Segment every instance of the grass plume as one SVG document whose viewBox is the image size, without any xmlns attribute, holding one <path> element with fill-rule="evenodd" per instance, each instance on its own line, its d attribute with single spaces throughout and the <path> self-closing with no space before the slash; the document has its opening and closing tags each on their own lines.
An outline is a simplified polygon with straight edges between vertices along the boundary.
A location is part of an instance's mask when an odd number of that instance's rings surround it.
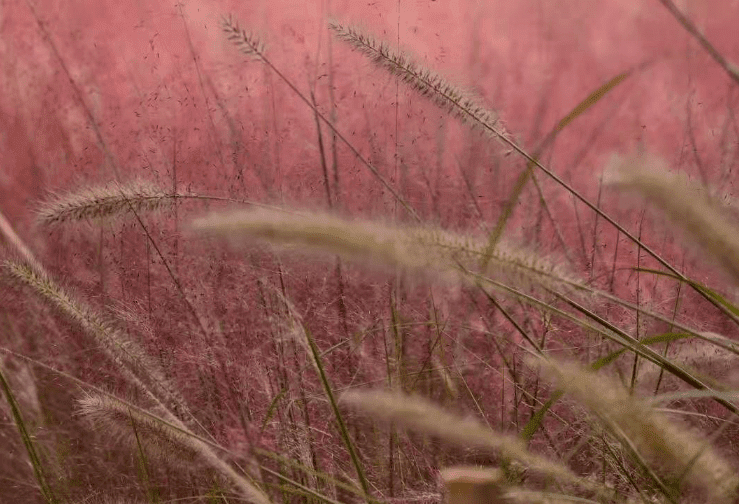
<svg viewBox="0 0 739 504">
<path fill-rule="evenodd" d="M 587 370 L 578 364 L 531 357 L 528 364 L 540 369 L 546 378 L 556 384 L 559 388 L 595 413 L 607 427 L 625 434 L 640 454 L 646 455 L 659 471 L 679 474 L 692 464 L 686 479 L 707 491 L 715 502 L 730 502 L 739 488 L 739 479 L 736 475 L 736 470 L 697 435 L 655 410 L 646 403 L 630 394 L 621 384 L 598 373 Z"/>
<path fill-rule="evenodd" d="M 126 443 L 134 450 L 140 445 L 146 453 L 172 463 L 190 465 L 197 461 L 204 462 L 232 482 L 237 489 L 254 504 L 269 504 L 270 500 L 264 493 L 236 471 L 216 454 L 211 448 L 187 430 L 152 415 L 145 415 L 110 397 L 94 394 L 79 400 L 79 413 L 89 421 L 93 426 L 113 439 Z"/>
<path fill-rule="evenodd" d="M 180 414 L 190 416 L 184 400 L 150 356 L 137 344 L 131 340 L 113 324 L 91 308 L 76 300 L 44 272 L 39 272 L 26 265 L 6 261 L 2 264 L 4 272 L 11 283 L 29 288 L 35 294 L 63 314 L 67 319 L 81 327 L 83 330 L 127 378 L 127 380 L 158 403 L 162 403 Z"/>
<path fill-rule="evenodd" d="M 469 280 L 458 264 L 473 269 L 485 252 L 486 243 L 483 239 L 457 234 L 429 226 L 399 226 L 358 219 L 350 219 L 323 212 L 276 211 L 263 209 L 215 213 L 196 219 L 191 224 L 192 230 L 205 234 L 224 236 L 238 243 L 244 243 L 251 239 L 257 239 L 280 247 L 325 254 L 336 254 L 350 260 L 360 260 L 375 266 L 399 268 L 428 276 L 433 279 L 452 282 Z M 560 265 L 504 243 L 495 250 L 485 272 L 517 283 L 541 284 L 551 287 L 570 290 L 568 286 L 579 282 Z"/>
<path fill-rule="evenodd" d="M 570 482 L 592 490 L 598 490 L 597 486 L 585 481 L 574 474 L 565 466 L 537 455 L 532 454 L 526 449 L 526 445 L 519 437 L 497 433 L 471 417 L 463 417 L 445 410 L 418 396 L 378 390 L 351 390 L 341 395 L 340 402 L 377 419 L 421 433 L 437 437 L 447 442 L 461 446 L 481 448 L 498 452 L 503 456 L 515 459 L 546 475 Z"/>
<path fill-rule="evenodd" d="M 345 42 L 366 56 L 378 66 L 397 76 L 420 94 L 430 99 L 439 107 L 476 129 L 482 129 L 488 136 L 495 138 L 505 136 L 507 132 L 501 122 L 498 114 L 481 104 L 479 98 L 447 81 L 444 77 L 417 63 L 404 54 L 393 51 L 387 43 L 378 41 L 354 27 L 347 27 L 333 20 L 329 26 L 339 40 Z"/>
<path fill-rule="evenodd" d="M 36 211 L 37 222 L 46 225 L 52 225 L 104 217 L 112 217 L 130 211 L 131 206 L 138 212 L 151 212 L 171 207 L 177 195 L 166 192 L 148 182 L 141 180 L 135 180 L 124 185 L 113 183 L 100 186 L 88 187 L 78 191 L 73 191 L 51 197 L 41 204 Z"/>
<path fill-rule="evenodd" d="M 646 201 L 660 209 L 676 226 L 680 228 L 731 276 L 735 284 L 739 284 L 739 228 L 730 220 L 719 202 L 713 200 L 703 187 L 691 182 L 683 175 L 675 175 L 668 172 L 666 162 L 657 156 L 649 154 L 634 154 L 627 157 L 616 156 L 612 158 L 605 182 L 621 190 L 634 192 L 643 197 Z"/>
</svg>

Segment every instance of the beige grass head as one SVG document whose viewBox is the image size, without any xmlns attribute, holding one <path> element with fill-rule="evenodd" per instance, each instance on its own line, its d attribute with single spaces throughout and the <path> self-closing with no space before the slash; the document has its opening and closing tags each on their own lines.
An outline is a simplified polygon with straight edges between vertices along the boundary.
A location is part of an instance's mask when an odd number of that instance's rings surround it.
<svg viewBox="0 0 739 504">
<path fill-rule="evenodd" d="M 223 236 L 238 244 L 245 245 L 255 240 L 268 243 L 283 249 L 324 255 L 333 254 L 377 268 L 393 271 L 397 269 L 407 271 L 420 278 L 449 285 L 474 285 L 474 278 L 465 271 L 475 271 L 486 247 L 485 239 L 450 232 L 429 226 L 402 226 L 363 219 L 351 219 L 324 212 L 291 210 L 249 209 L 215 213 L 194 220 L 190 228 L 199 233 Z M 523 249 L 503 243 L 497 247 L 484 273 L 517 286 L 534 286 L 543 285 L 559 290 L 569 290 L 569 286 L 578 283 L 574 276 L 568 274 L 562 266 Z"/>
<path fill-rule="evenodd" d="M 44 225 L 56 225 L 81 221 L 104 217 L 111 218 L 127 213 L 132 208 L 139 212 L 151 212 L 168 208 L 173 204 L 175 197 L 149 182 L 142 180 L 134 180 L 124 184 L 113 182 L 103 185 L 90 187 L 55 195 L 40 203 L 36 211 L 37 223 Z"/>
<path fill-rule="evenodd" d="M 538 367 L 546 378 L 566 393 L 592 411 L 611 432 L 623 433 L 639 453 L 649 462 L 658 473 L 672 477 L 680 475 L 692 464 L 684 479 L 688 483 L 707 492 L 715 502 L 731 502 L 739 487 L 739 480 L 733 467 L 699 435 L 676 421 L 657 411 L 645 402 L 634 396 L 617 381 L 606 376 L 586 369 L 577 363 L 558 361 L 541 357 L 530 357 L 528 363 L 533 367 Z"/>
<path fill-rule="evenodd" d="M 604 178 L 605 183 L 622 190 L 638 194 L 646 201 L 660 210 L 698 246 L 730 275 L 734 282 L 739 284 L 739 227 L 729 219 L 727 213 L 720 203 L 714 200 L 705 188 L 689 180 L 685 175 L 671 173 L 666 162 L 656 155 L 635 153 L 626 157 L 613 156 Z"/>
</svg>

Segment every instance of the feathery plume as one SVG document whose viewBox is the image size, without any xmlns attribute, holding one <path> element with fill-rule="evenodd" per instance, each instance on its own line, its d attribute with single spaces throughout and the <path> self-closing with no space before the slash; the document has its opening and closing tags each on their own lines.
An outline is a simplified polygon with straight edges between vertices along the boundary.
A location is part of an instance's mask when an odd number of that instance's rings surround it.
<svg viewBox="0 0 739 504">
<path fill-rule="evenodd" d="M 668 172 L 666 162 L 657 156 L 649 154 L 635 154 L 627 157 L 614 156 L 604 178 L 604 182 L 620 189 L 633 191 L 641 195 L 647 201 L 656 206 L 720 264 L 732 277 L 735 282 L 739 283 L 739 230 L 728 218 L 720 202 L 713 200 L 703 187 L 690 182 L 684 175 L 673 175 Z"/>
<path fill-rule="evenodd" d="M 128 212 L 131 206 L 137 211 L 146 211 L 150 212 L 169 207 L 178 196 L 164 191 L 150 183 L 140 180 L 136 180 L 124 185 L 113 183 L 101 186 L 83 188 L 82 190 L 55 196 L 40 204 L 36 212 L 37 220 L 40 224 L 51 225 L 102 217 L 111 217 Z"/>
<path fill-rule="evenodd" d="M 533 367 L 538 366 L 543 375 L 579 402 L 591 410 L 608 426 L 624 432 L 640 453 L 648 457 L 659 469 L 677 474 L 693 464 L 686 476 L 687 480 L 707 490 L 716 502 L 730 502 L 739 487 L 739 480 L 734 469 L 722 457 L 695 434 L 652 408 L 645 402 L 633 396 L 621 384 L 598 373 L 587 370 L 578 364 L 556 361 L 539 357 L 530 357 L 528 364 Z"/>
<path fill-rule="evenodd" d="M 461 417 L 447 411 L 420 397 L 393 392 L 387 392 L 380 390 L 369 390 L 363 391 L 353 390 L 344 393 L 340 399 L 340 403 L 350 406 L 380 420 L 433 436 L 454 444 L 498 451 L 505 457 L 513 458 L 544 474 L 574 483 L 596 491 L 599 487 L 576 476 L 565 466 L 528 452 L 524 441 L 517 437 L 498 433 L 493 431 L 474 418 L 470 417 Z"/>
<path fill-rule="evenodd" d="M 186 429 L 178 425 L 172 425 L 163 419 L 143 413 L 111 397 L 95 394 L 79 400 L 79 413 L 101 432 L 127 444 L 135 451 L 140 446 L 147 454 L 177 465 L 191 466 L 195 462 L 202 461 L 228 479 L 254 504 L 270 504 L 268 497 L 244 477 L 237 473 L 206 444 Z"/>
<path fill-rule="evenodd" d="M 225 236 L 236 242 L 244 242 L 248 238 L 254 238 L 279 246 L 339 255 L 349 260 L 363 260 L 376 266 L 399 267 L 446 282 L 471 281 L 459 268 L 460 264 L 472 271 L 476 270 L 479 259 L 485 252 L 486 244 L 484 240 L 457 234 L 426 226 L 402 227 L 357 219 L 353 220 L 322 212 L 310 212 L 276 211 L 264 209 L 253 209 L 211 214 L 193 221 L 191 227 L 194 231 Z M 485 273 L 504 277 L 518 284 L 527 282 L 536 285 L 544 285 L 561 289 L 578 282 L 559 265 L 502 243 L 495 251 Z"/>
<path fill-rule="evenodd" d="M 95 429 L 104 433 L 117 441 L 132 447 L 137 447 L 137 436 L 142 448 L 149 455 L 168 462 L 186 467 L 199 460 L 199 448 L 196 440 L 167 423 L 142 414 L 121 402 L 109 397 L 100 395 L 90 395 L 78 401 L 79 413 L 88 420 Z"/>
<path fill-rule="evenodd" d="M 52 280 L 50 276 L 44 272 L 40 272 L 26 265 L 6 261 L 2 264 L 4 272 L 12 283 L 30 288 L 35 294 L 58 310 L 74 323 L 80 326 L 94 341 L 130 382 L 157 402 L 162 402 L 182 416 L 189 414 L 183 398 L 147 353 L 102 316 L 89 307 L 77 301 Z"/>
<path fill-rule="evenodd" d="M 443 77 L 413 61 L 404 54 L 394 52 L 387 43 L 381 42 L 353 27 L 346 27 L 336 22 L 330 22 L 329 27 L 336 35 L 338 39 L 344 41 L 369 58 L 378 66 L 397 76 L 420 94 L 432 100 L 435 104 L 474 128 L 482 129 L 484 133 L 493 138 L 498 138 L 508 134 L 501 122 L 497 113 L 480 104 L 479 99 L 471 93 L 462 90 L 449 82 Z"/>
</svg>

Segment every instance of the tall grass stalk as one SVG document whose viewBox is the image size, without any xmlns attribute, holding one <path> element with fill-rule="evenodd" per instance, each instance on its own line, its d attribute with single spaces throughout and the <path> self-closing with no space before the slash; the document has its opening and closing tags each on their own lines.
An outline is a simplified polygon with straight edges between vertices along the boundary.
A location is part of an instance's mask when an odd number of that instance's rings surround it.
<svg viewBox="0 0 739 504">
<path fill-rule="evenodd" d="M 298 343 L 305 347 L 308 358 L 319 376 L 324 392 L 331 407 L 334 418 L 339 429 L 339 433 L 349 454 L 367 503 L 370 504 L 370 488 L 357 447 L 352 439 L 343 416 L 341 412 L 331 383 L 324 367 L 320 352 L 312 336 L 302 322 L 291 302 L 283 296 L 282 299 L 286 307 L 292 332 Z"/>
<path fill-rule="evenodd" d="M 36 442 L 25 421 L 19 405 L 2 368 L 2 360 L 0 360 L 0 387 L 6 400 L 9 404 L 13 420 L 22 440 L 41 493 L 48 504 L 54 504 L 61 502 L 49 481 L 44 467 L 42 458 L 40 457 L 36 446 Z"/>
</svg>

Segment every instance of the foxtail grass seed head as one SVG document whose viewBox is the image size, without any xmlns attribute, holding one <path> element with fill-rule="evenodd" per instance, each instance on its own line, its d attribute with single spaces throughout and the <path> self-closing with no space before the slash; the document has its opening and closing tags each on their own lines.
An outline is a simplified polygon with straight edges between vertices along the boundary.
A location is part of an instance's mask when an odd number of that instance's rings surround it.
<svg viewBox="0 0 739 504">
<path fill-rule="evenodd" d="M 140 445 L 144 452 L 148 455 L 177 466 L 188 467 L 199 461 L 201 448 L 197 444 L 196 440 L 163 421 L 145 415 L 112 398 L 101 395 L 90 395 L 78 401 L 80 415 L 89 421 L 92 426 L 103 435 L 108 436 L 113 441 L 124 444 L 136 453 Z"/>
<path fill-rule="evenodd" d="M 435 437 L 462 447 L 474 447 L 499 452 L 502 456 L 513 458 L 529 466 L 538 472 L 597 491 L 601 490 L 599 486 L 586 481 L 573 473 L 565 466 L 528 452 L 525 443 L 518 437 L 497 433 L 471 417 L 463 417 L 449 412 L 418 396 L 378 390 L 351 390 L 341 395 L 340 402 L 377 419 L 414 431 Z"/>
<path fill-rule="evenodd" d="M 227 463 L 217 455 L 211 447 L 180 425 L 175 425 L 155 416 L 146 414 L 114 398 L 97 394 L 92 394 L 78 401 L 79 413 L 105 435 L 110 436 L 113 440 L 123 442 L 134 451 L 138 451 L 140 446 L 146 454 L 173 465 L 191 468 L 194 464 L 204 463 L 232 482 L 235 487 L 253 504 L 270 504 L 268 497 L 258 488 L 237 472 Z"/>
<path fill-rule="evenodd" d="M 148 395 L 158 403 L 162 402 L 173 409 L 181 416 L 189 415 L 184 400 L 174 386 L 169 381 L 157 364 L 144 350 L 107 319 L 88 306 L 78 301 L 53 280 L 45 271 L 38 271 L 27 265 L 4 261 L 2 271 L 11 283 L 25 287 L 63 314 L 67 319 L 81 327 L 86 335 L 92 339 L 130 383 Z"/>
<path fill-rule="evenodd" d="M 528 365 L 538 367 L 546 378 L 596 414 L 603 422 L 605 426 L 619 430 L 626 434 L 638 451 L 654 464 L 655 469 L 675 475 L 681 474 L 696 454 L 701 453 L 686 476 L 686 481 L 702 488 L 710 494 L 715 502 L 731 502 L 739 487 L 739 479 L 734 468 L 699 436 L 652 408 L 645 402 L 633 396 L 619 383 L 598 373 L 587 370 L 578 364 L 537 357 L 529 357 Z"/>
<path fill-rule="evenodd" d="M 486 248 L 485 240 L 424 226 L 404 227 L 357 219 L 348 219 L 322 212 L 277 211 L 266 209 L 250 209 L 212 214 L 195 220 L 190 227 L 197 232 L 225 236 L 237 243 L 257 239 L 284 248 L 328 254 L 337 254 L 349 260 L 361 260 L 375 267 L 404 269 L 443 283 L 473 283 L 471 278 L 458 268 L 460 264 L 473 271 Z M 561 290 L 569 290 L 568 285 L 579 283 L 559 265 L 502 243 L 496 250 L 485 272 L 519 285 L 526 284 L 533 286 L 543 285 Z"/>
<path fill-rule="evenodd" d="M 113 183 L 101 186 L 84 188 L 80 190 L 54 196 L 40 204 L 36 212 L 38 223 L 45 225 L 55 225 L 104 217 L 110 218 L 126 214 L 132 207 L 138 212 L 152 212 L 168 208 L 173 204 L 177 196 L 166 192 L 150 183 L 142 180 L 135 180 L 127 184 L 121 185 Z"/>
<path fill-rule="evenodd" d="M 335 34 L 338 39 L 345 42 L 391 74 L 398 77 L 421 95 L 428 98 L 439 107 L 476 129 L 480 129 L 491 138 L 497 138 L 508 135 L 497 113 L 480 104 L 479 99 L 469 92 L 465 92 L 439 75 L 413 61 L 404 54 L 394 52 L 387 43 L 381 42 L 353 27 L 347 27 L 334 21 L 329 23 L 329 27 Z"/>
<path fill-rule="evenodd" d="M 730 275 L 735 283 L 739 284 L 739 228 L 728 217 L 720 202 L 713 200 L 704 188 L 690 181 L 683 175 L 672 174 L 668 171 L 666 162 L 657 156 L 650 154 L 634 154 L 627 157 L 613 156 L 604 178 L 604 182 L 619 189 L 637 193 L 649 203 L 657 207 L 711 257 Z"/>
</svg>

